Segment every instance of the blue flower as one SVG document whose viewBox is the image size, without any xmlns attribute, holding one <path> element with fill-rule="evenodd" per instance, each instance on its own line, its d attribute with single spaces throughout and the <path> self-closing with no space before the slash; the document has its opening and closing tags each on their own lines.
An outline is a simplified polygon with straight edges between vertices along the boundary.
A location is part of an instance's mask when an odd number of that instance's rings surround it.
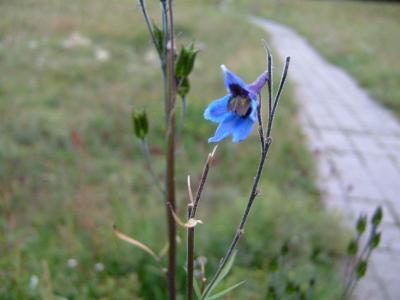
<svg viewBox="0 0 400 300">
<path fill-rule="evenodd" d="M 216 100 L 209 104 L 204 113 L 204 118 L 211 121 L 219 124 L 213 137 L 209 138 L 208 142 L 218 142 L 231 135 L 234 143 L 240 142 L 248 137 L 254 125 L 258 118 L 257 113 L 257 109 L 259 104 L 257 97 L 263 87 L 268 79 L 268 75 L 266 71 L 252 84 L 248 85 L 239 77 L 223 65 L 221 67 L 224 74 L 225 84 L 227 88 L 228 94 L 221 98 Z"/>
</svg>

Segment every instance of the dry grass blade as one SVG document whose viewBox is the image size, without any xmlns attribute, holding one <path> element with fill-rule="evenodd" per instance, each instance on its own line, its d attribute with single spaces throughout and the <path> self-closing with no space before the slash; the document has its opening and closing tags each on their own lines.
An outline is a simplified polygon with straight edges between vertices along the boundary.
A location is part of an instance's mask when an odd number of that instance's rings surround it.
<svg viewBox="0 0 400 300">
<path fill-rule="evenodd" d="M 155 252 L 146 245 L 141 242 L 130 237 L 118 230 L 116 226 L 114 225 L 113 224 L 113 229 L 118 238 L 127 242 L 137 247 L 150 255 L 158 262 L 160 261 L 159 256 L 156 255 Z"/>
</svg>

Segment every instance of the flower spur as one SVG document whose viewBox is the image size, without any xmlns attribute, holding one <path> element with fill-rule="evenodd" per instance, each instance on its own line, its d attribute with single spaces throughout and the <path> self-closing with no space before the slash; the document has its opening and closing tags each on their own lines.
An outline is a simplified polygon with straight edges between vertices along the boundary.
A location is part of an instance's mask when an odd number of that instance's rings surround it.
<svg viewBox="0 0 400 300">
<path fill-rule="evenodd" d="M 204 113 L 204 118 L 211 121 L 219 124 L 213 137 L 209 138 L 208 142 L 218 142 L 231 135 L 234 143 L 240 142 L 248 137 L 252 129 L 254 124 L 258 119 L 258 95 L 268 79 L 268 73 L 264 72 L 258 77 L 256 81 L 248 85 L 238 76 L 227 68 L 226 66 L 222 65 L 221 68 L 224 74 L 224 79 L 228 94 L 221 98 L 216 100 L 209 104 Z"/>
</svg>

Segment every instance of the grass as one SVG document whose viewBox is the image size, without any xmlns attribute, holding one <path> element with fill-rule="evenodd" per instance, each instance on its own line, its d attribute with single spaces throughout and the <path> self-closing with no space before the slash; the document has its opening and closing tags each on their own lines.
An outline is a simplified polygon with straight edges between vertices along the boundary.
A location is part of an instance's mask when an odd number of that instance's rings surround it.
<svg viewBox="0 0 400 300">
<path fill-rule="evenodd" d="M 148 256 L 116 238 L 110 228 L 114 222 L 124 231 L 158 250 L 165 245 L 164 209 L 158 192 L 145 168 L 145 164 L 131 128 L 130 115 L 132 108 L 147 108 L 151 132 L 150 140 L 155 169 L 161 177 L 163 168 L 163 146 L 162 87 L 159 72 L 138 7 L 131 0 L 93 0 L 72 2 L 43 0 L 18 0 L 0 3 L 0 220 L 0 299 L 165 299 L 164 277 Z M 314 173 L 309 153 L 304 148 L 302 135 L 295 120 L 296 109 L 290 101 L 290 90 L 286 90 L 275 128 L 274 141 L 258 199 L 229 282 L 247 279 L 246 285 L 232 295 L 232 299 L 264 299 L 270 278 L 266 268 L 285 239 L 290 241 L 292 271 L 290 275 L 306 282 L 310 277 L 318 277 L 318 284 L 315 299 L 335 299 L 339 280 L 336 264 L 342 253 L 342 244 L 336 220 L 323 212 L 313 183 Z M 194 1 L 177 2 L 177 29 L 181 41 L 190 42 L 194 37 L 201 50 L 192 79 L 192 88 L 178 149 L 178 198 L 180 214 L 184 214 L 186 199 L 185 184 L 187 173 L 198 179 L 206 155 L 212 148 L 206 141 L 216 127 L 202 118 L 202 113 L 208 102 L 225 92 L 219 67 L 222 62 L 251 82 L 263 69 L 266 61 L 259 40 L 265 34 L 238 17 L 222 14 L 211 5 Z M 233 234 L 256 168 L 258 151 L 257 137 L 254 132 L 249 140 L 239 145 L 224 142 L 219 149 L 216 165 L 211 173 L 199 216 L 205 223 L 198 231 L 197 254 L 208 257 L 207 271 L 210 277 Z M 184 291 L 184 244 L 179 259 L 179 290 Z M 74 37 L 83 44 L 68 48 L 63 46 L 74 31 L 89 39 Z M 97 48 L 107 49 L 111 58 L 103 62 L 94 57 Z M 321 251 L 321 259 L 315 263 L 308 258 L 316 249 Z M 75 268 L 67 267 L 70 257 L 78 261 Z M 105 265 L 102 272 L 95 272 L 96 262 Z M 156 15 L 157 5 L 151 9 Z M 186 235 L 181 229 L 180 238 Z"/>
<path fill-rule="evenodd" d="M 368 90 L 372 96 L 389 108 L 398 116 L 400 116 L 400 64 L 398 57 L 398 50 L 400 46 L 400 35 L 399 31 L 400 7 L 397 3 L 366 1 L 293 1 L 287 0 L 263 2 L 255 0 L 251 1 L 236 1 L 237 7 L 242 11 L 246 11 L 259 16 L 263 16 L 291 26 L 304 36 L 330 61 L 346 70 L 355 77 L 359 84 Z"/>
</svg>

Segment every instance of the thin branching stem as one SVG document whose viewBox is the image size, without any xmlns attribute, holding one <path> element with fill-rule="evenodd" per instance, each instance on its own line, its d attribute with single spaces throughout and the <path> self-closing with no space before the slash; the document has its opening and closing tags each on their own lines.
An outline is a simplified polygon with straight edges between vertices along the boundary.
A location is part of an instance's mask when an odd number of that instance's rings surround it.
<svg viewBox="0 0 400 300">
<path fill-rule="evenodd" d="M 268 67 L 268 72 L 269 76 L 267 84 L 268 96 L 268 120 L 271 120 L 272 107 L 273 99 L 273 69 L 272 71 L 273 61 L 272 56 L 268 48 L 266 46 L 267 54 Z"/>
<path fill-rule="evenodd" d="M 344 295 L 347 295 L 344 297 L 350 297 L 353 293 L 357 285 L 357 283 L 359 279 L 358 278 L 354 278 L 348 289 L 348 292 Z M 369 247 L 366 254 L 365 259 L 365 261 L 368 261 L 372 253 L 372 249 L 373 248 Z M 345 299 L 347 298 L 342 298 Z"/>
<path fill-rule="evenodd" d="M 373 226 L 369 237 L 360 254 L 355 260 L 353 265 L 352 266 L 353 268 L 350 273 L 348 277 L 346 285 L 342 294 L 341 299 L 344 300 L 348 298 L 353 292 L 356 286 L 358 279 L 356 275 L 356 273 L 357 265 L 363 260 L 368 261 L 372 252 L 372 242 L 377 230 L 377 226 Z"/>
<path fill-rule="evenodd" d="M 284 69 L 281 78 L 277 93 L 273 102 L 272 110 L 270 113 L 268 123 L 267 134 L 267 138 L 270 137 L 274 118 L 275 116 L 276 109 L 278 105 L 286 80 L 290 62 L 290 57 L 286 57 L 286 59 Z M 272 78 L 272 77 L 273 76 L 269 77 Z"/>
<path fill-rule="evenodd" d="M 263 171 L 264 166 L 269 149 L 272 142 L 271 134 L 273 117 L 285 82 L 289 64 L 289 58 L 287 58 L 284 70 L 281 79 L 281 83 L 277 94 L 273 103 L 272 90 L 272 79 L 273 75 L 272 70 L 272 57 L 268 50 L 268 70 L 269 78 L 267 87 L 268 89 L 269 104 L 268 127 L 267 135 L 263 145 L 257 170 L 247 204 L 246 206 L 235 235 L 225 255 L 221 261 L 216 271 L 201 297 L 202 300 L 206 299 L 208 295 L 213 288 L 221 273 L 231 258 L 241 237 L 244 233 L 245 226 L 255 199 L 258 194 L 258 187 Z M 258 119 L 262 118 L 261 114 L 261 110 L 258 110 Z"/>
<path fill-rule="evenodd" d="M 266 157 L 271 143 L 270 142 L 270 138 L 265 145 L 264 151 L 262 152 L 256 175 L 254 179 L 253 185 L 246 207 L 238 228 L 234 237 L 224 257 L 220 263 L 215 273 L 206 288 L 202 295 L 201 299 L 206 299 L 206 297 L 212 289 L 216 281 L 226 265 L 232 256 L 237 244 L 241 237 L 244 233 L 244 229 L 252 206 L 256 197 L 258 193 L 258 185 L 261 178 L 262 173 Z"/>
<path fill-rule="evenodd" d="M 146 165 L 155 185 L 162 195 L 163 197 L 165 194 L 165 189 L 162 185 L 152 165 L 151 160 L 149 147 L 147 139 L 143 139 L 142 141 L 141 139 L 142 150 L 144 154 L 145 160 Z"/>
<path fill-rule="evenodd" d="M 190 218 L 195 218 L 195 217 L 199 203 L 201 198 L 202 192 L 204 188 L 204 185 L 208 176 L 210 166 L 215 155 L 216 149 L 217 151 L 217 146 L 215 146 L 210 154 L 209 152 L 209 154 L 206 162 L 201 176 L 200 181 L 196 194 L 193 204 L 193 208 L 191 212 Z"/>
<path fill-rule="evenodd" d="M 188 177 L 188 191 L 190 200 L 189 204 L 188 215 L 188 219 L 195 219 L 197 210 L 199 204 L 206 180 L 208 177 L 209 169 L 215 155 L 216 150 L 218 146 L 215 146 L 212 152 L 208 156 L 200 179 L 195 198 L 191 195 L 190 179 Z M 189 300 L 193 300 L 193 280 L 194 260 L 195 238 L 195 227 L 191 227 L 193 228 L 188 228 L 187 243 L 187 253 L 188 251 L 187 260 L 187 295 Z"/>
<path fill-rule="evenodd" d="M 143 0 L 139 0 L 139 2 L 144 18 L 153 43 L 156 48 L 157 48 L 157 41 L 155 37 L 153 27 L 150 20 L 149 15 L 148 17 L 147 9 L 145 5 L 145 1 Z"/>
<path fill-rule="evenodd" d="M 168 14 L 167 5 L 166 1 L 161 1 L 162 17 L 162 25 L 163 41 L 161 57 L 160 56 L 162 73 L 164 85 L 164 99 L 165 117 L 165 121 L 167 126 L 168 126 L 169 114 L 168 110 L 169 108 L 168 101 L 169 97 L 168 86 L 167 63 L 167 47 L 169 34 L 168 23 Z"/>
<path fill-rule="evenodd" d="M 262 99 L 261 94 L 260 92 L 258 99 L 259 97 L 259 103 L 257 108 L 258 112 L 257 111 L 258 121 L 259 128 L 258 129 L 260 140 L 261 147 L 261 151 L 264 151 L 265 145 L 265 138 L 263 122 L 262 115 Z"/>
</svg>

